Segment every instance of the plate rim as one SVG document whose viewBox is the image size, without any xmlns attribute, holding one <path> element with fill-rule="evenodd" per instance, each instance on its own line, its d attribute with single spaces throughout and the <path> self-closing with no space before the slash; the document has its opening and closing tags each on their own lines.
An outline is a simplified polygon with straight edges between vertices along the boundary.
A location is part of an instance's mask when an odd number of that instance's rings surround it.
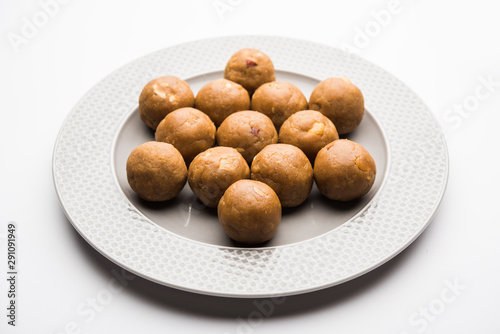
<svg viewBox="0 0 500 334">
<path fill-rule="evenodd" d="M 68 220 L 75 229 L 92 248 L 118 266 L 136 275 L 158 284 L 184 291 L 205 295 L 224 297 L 243 298 L 261 298 L 296 295 L 316 291 L 341 284 L 363 275 L 383 265 L 401 253 L 423 233 L 436 215 L 445 195 L 449 178 L 449 153 L 444 133 L 435 115 L 424 101 L 405 83 L 390 72 L 376 64 L 356 54 L 349 55 L 370 64 L 403 84 L 419 101 L 429 112 L 437 126 L 441 138 L 443 142 L 444 155 L 446 166 L 443 176 L 443 183 L 439 192 L 438 198 L 435 202 L 430 214 L 425 218 L 425 222 L 397 250 L 388 256 L 372 263 L 363 270 L 354 273 L 346 276 L 342 279 L 305 289 L 299 288 L 285 292 L 276 292 L 258 293 L 250 292 L 226 293 L 216 290 L 198 289 L 160 280 L 155 278 L 141 270 L 134 268 L 120 261 L 104 251 L 101 247 L 91 240 L 74 220 L 71 213 L 67 209 L 66 203 L 60 192 L 57 182 L 56 158 L 57 150 L 63 131 L 71 118 L 78 110 L 78 106 L 90 96 L 97 84 L 107 79 L 140 59 L 146 58 L 166 50 L 182 46 L 231 38 L 282 39 L 299 43 L 314 44 L 318 47 L 341 51 L 340 48 L 309 40 L 279 36 L 259 35 L 230 35 L 208 38 L 202 38 L 180 43 L 148 53 L 132 60 L 120 66 L 99 80 L 91 87 L 83 95 L 74 105 L 60 126 L 54 145 L 52 156 L 52 177 L 55 190 L 62 209 Z M 383 182 L 380 187 L 365 207 L 369 206 L 385 188 L 391 165 L 392 156 L 389 141 L 382 125 L 372 112 L 373 118 L 381 129 L 388 149 L 388 160 Z M 189 241 L 220 249 L 232 249 L 237 250 L 242 249 L 234 246 L 221 246 L 205 243 L 187 238 L 168 231 L 170 233 Z M 245 248 L 246 251 L 283 248 L 290 245 L 269 246 L 254 248 Z M 120 120 L 120 129 L 124 121 L 130 117 L 130 112 Z M 116 142 L 112 141 L 110 158 L 113 159 L 114 155 L 113 149 Z M 306 240 L 296 242 L 291 244 L 303 243 L 321 236 L 317 236 Z M 361 214 L 363 210 L 361 210 L 348 221 L 350 221 Z M 317 79 L 312 76 L 298 72 L 291 72 Z M 191 78 L 197 75 L 203 75 L 209 71 L 188 76 Z M 122 194 L 126 198 L 121 188 L 116 184 Z M 116 183 L 116 174 L 113 178 Z M 116 138 L 116 132 L 112 138 Z M 290 69 L 283 69 L 284 72 Z"/>
</svg>

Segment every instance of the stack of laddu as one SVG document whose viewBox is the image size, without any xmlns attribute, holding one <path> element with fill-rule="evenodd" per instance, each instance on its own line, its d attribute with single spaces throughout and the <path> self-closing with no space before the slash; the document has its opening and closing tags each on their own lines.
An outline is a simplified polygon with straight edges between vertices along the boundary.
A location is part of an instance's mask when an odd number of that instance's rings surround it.
<svg viewBox="0 0 500 334">
<path fill-rule="evenodd" d="M 175 76 L 167 76 L 154 79 L 145 86 L 139 98 L 139 112 L 144 123 L 155 131 L 155 140 L 141 145 L 131 152 L 126 165 L 128 182 L 137 195 L 148 201 L 168 201 L 179 194 L 187 180 L 192 190 L 204 204 L 217 209 L 220 224 L 231 239 L 244 244 L 259 244 L 267 241 L 275 235 L 281 220 L 281 207 L 295 207 L 304 202 L 310 193 L 314 180 L 323 195 L 335 201 L 349 201 L 365 195 L 375 182 L 376 166 L 372 157 L 360 144 L 338 137 L 353 131 L 360 123 L 364 114 L 364 98 L 359 88 L 346 78 L 329 78 L 319 83 L 313 91 L 308 102 L 302 92 L 292 83 L 276 81 L 273 63 L 267 55 L 257 49 L 242 49 L 231 56 L 224 71 L 224 77 L 211 82 L 202 87 L 195 98 L 188 84 Z"/>
</svg>

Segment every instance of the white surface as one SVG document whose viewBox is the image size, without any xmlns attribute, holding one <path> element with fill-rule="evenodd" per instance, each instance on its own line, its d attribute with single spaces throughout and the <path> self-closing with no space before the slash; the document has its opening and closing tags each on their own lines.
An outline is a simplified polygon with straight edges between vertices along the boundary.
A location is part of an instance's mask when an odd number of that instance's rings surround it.
<svg viewBox="0 0 500 334">
<path fill-rule="evenodd" d="M 399 256 L 377 270 L 346 284 L 316 293 L 278 300 L 271 315 L 258 310 L 252 300 L 238 300 L 199 296 L 170 289 L 136 278 L 121 289 L 114 284 L 112 270 L 120 270 L 96 252 L 74 231 L 61 210 L 52 185 L 51 170 L 52 149 L 60 125 L 71 108 L 85 92 L 108 73 L 135 58 L 164 47 L 201 38 L 234 34 L 268 34 L 303 38 L 335 46 L 345 43 L 353 44 L 358 29 L 373 26 L 371 11 L 387 8 L 389 1 L 367 1 L 351 3 L 340 1 L 296 1 L 220 0 L 235 6 L 219 18 L 211 1 L 101 1 L 69 2 L 16 53 L 6 37 L 9 32 L 20 33 L 24 17 L 30 18 L 42 8 L 37 1 L 2 2 L 0 10 L 0 92 L 0 135 L 2 163 L 0 167 L 0 217 L 2 234 L 8 221 L 18 223 L 19 250 L 18 327 L 6 326 L 6 316 L 0 316 L 0 333 L 76 333 L 70 328 L 75 324 L 82 333 L 180 332 L 185 333 L 363 333 L 496 333 L 500 328 L 498 300 L 500 296 L 498 259 L 500 252 L 498 213 L 498 136 L 500 86 L 493 87 L 490 95 L 475 100 L 471 98 L 484 77 L 499 82 L 498 10 L 492 1 L 457 1 L 401 0 L 401 9 L 359 53 L 397 76 L 417 92 L 438 116 L 448 137 L 451 167 L 448 189 L 440 210 L 432 223 L 417 241 Z M 442 117 L 453 105 L 479 101 L 470 113 L 448 121 Z M 6 281 L 2 278 L 0 285 L 0 304 L 6 304 Z M 454 294 L 447 286 L 446 280 L 466 287 Z M 5 240 L 1 240 L 0 261 L 5 262 Z M 426 319 L 418 313 L 430 308 L 435 312 Z M 96 312 L 89 307 L 97 296 Z"/>
</svg>

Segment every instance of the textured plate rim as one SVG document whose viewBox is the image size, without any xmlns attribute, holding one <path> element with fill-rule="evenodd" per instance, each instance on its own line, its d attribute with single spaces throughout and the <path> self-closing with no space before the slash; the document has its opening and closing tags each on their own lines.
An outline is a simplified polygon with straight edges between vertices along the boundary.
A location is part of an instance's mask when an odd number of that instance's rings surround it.
<svg viewBox="0 0 500 334">
<path fill-rule="evenodd" d="M 436 214 L 445 194 L 449 176 L 449 157 L 445 137 L 438 125 L 440 138 L 443 142 L 444 155 L 446 167 L 443 176 L 443 182 L 436 201 L 430 213 L 418 230 L 409 237 L 406 242 L 400 245 L 399 249 L 383 259 L 374 262 L 363 270 L 344 277 L 343 279 L 312 287 L 287 291 L 258 293 L 242 293 L 222 292 L 218 290 L 197 289 L 157 279 L 141 270 L 129 266 L 107 253 L 91 240 L 74 220 L 71 214 L 67 209 L 66 203 L 61 194 L 57 181 L 56 164 L 57 150 L 62 134 L 72 115 L 78 111 L 78 106 L 90 96 L 96 86 L 92 86 L 78 101 L 63 121 L 55 142 L 52 160 L 52 171 L 54 187 L 64 213 L 77 232 L 95 249 L 101 254 L 116 264 L 132 273 L 159 284 L 185 291 L 201 294 L 226 297 L 259 298 L 293 295 L 315 291 L 341 284 L 357 277 L 361 276 L 391 260 L 409 246 L 428 226 Z M 287 40 L 307 44 L 314 44 L 318 47 L 333 51 L 338 49 L 334 47 L 311 41 L 285 37 L 244 35 L 246 36 L 237 36 L 217 37 L 192 41 L 171 46 L 165 49 L 152 52 L 121 66 L 97 82 L 103 81 L 140 59 L 148 57 L 168 49 L 200 43 L 233 38 L 276 39 Z M 373 63 L 356 55 L 351 55 L 351 57 L 357 58 L 381 70 L 386 74 L 399 81 L 393 74 Z M 372 202 L 383 189 L 385 185 L 385 177 L 390 173 L 390 159 L 391 155 L 389 150 L 388 167 L 384 176 L 384 182 L 367 206 Z M 437 125 L 437 119 L 424 102 L 409 87 L 405 86 L 429 112 Z M 235 247 L 224 247 L 205 244 L 205 246 L 222 249 L 239 249 Z M 245 251 L 261 250 L 264 248 L 246 248 Z M 373 117 L 379 126 L 383 129 L 377 118 Z M 275 249 L 289 245 L 269 247 Z M 197 242 L 183 237 L 177 236 L 193 242 Z M 307 242 L 311 239 L 299 242 L 300 243 Z M 302 75 L 309 75 L 303 73 L 297 72 Z M 122 118 L 119 123 L 123 122 Z"/>
</svg>

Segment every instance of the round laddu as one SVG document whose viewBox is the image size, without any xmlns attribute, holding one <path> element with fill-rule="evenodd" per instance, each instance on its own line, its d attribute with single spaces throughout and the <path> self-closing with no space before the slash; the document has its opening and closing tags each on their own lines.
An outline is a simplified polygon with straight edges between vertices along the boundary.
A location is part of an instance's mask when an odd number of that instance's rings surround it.
<svg viewBox="0 0 500 334">
<path fill-rule="evenodd" d="M 276 128 L 278 129 L 282 126 L 283 122 L 296 112 L 308 109 L 308 103 L 306 98 L 300 90 L 294 85 L 288 82 L 277 81 L 261 85 L 255 92 L 252 98 L 251 105 L 251 109 L 265 114 L 272 120 Z"/>
<path fill-rule="evenodd" d="M 188 166 L 195 156 L 209 148 L 214 146 L 216 129 L 214 124 L 208 116 L 199 110 L 192 108 L 181 108 L 172 112 L 165 117 L 158 126 L 155 135 L 156 141 L 165 142 L 169 143 L 176 147 L 182 155 Z"/>
<path fill-rule="evenodd" d="M 348 78 L 343 77 L 339 78 L 329 78 L 319 83 L 314 89 L 310 97 L 309 104 L 310 109 L 319 111 L 331 120 L 335 125 L 337 130 L 340 135 L 346 134 L 354 130 L 361 122 L 365 111 L 363 95 L 358 87 L 351 83 Z"/>
<path fill-rule="evenodd" d="M 260 152 L 265 147 L 270 144 L 274 144 L 278 142 L 278 134 L 271 120 L 264 114 L 254 111 L 241 111 L 233 114 L 226 118 L 217 131 L 216 137 L 218 145 L 236 148 L 250 165 L 256 154 Z"/>
<path fill-rule="evenodd" d="M 286 144 L 274 144 L 265 147 L 260 153 L 256 155 L 251 166 L 251 179 L 263 182 L 270 186 L 277 194 L 283 207 L 291 207 L 298 206 L 306 200 L 311 190 L 313 182 L 313 170 L 310 162 L 304 153 L 298 148 L 294 146 Z"/>
<path fill-rule="evenodd" d="M 374 160 L 367 150 L 359 144 L 349 140 L 342 139 L 332 142 L 321 149 L 316 158 L 314 168 L 314 177 L 319 190 L 325 196 L 333 200 L 344 201 L 352 200 L 360 197 L 368 193 L 374 183 L 376 175 L 376 165 Z"/>
<path fill-rule="evenodd" d="M 318 111 L 308 110 L 303 110 L 294 114 L 283 123 L 279 133 L 279 142 L 292 145 L 299 147 L 304 152 L 311 162 L 313 162 L 318 152 L 327 144 L 339 138 L 335 125 L 326 117 Z"/>
<path fill-rule="evenodd" d="M 242 179 L 248 179 L 250 175 L 250 171 L 247 163 L 243 157 L 234 148 L 218 146 L 207 150 L 197 155 L 191 163 L 188 172 L 188 182 L 192 190 L 205 205 L 215 208 L 218 204 L 220 199 L 229 186 L 235 182 Z"/>
<path fill-rule="evenodd" d="M 178 195 L 185 185 L 187 177 L 187 168 L 181 155 L 175 147 L 167 143 L 151 141 L 143 144 L 134 149 L 129 156 L 126 165 L 127 179 L 131 188 L 135 192 L 143 199 L 149 201 L 164 201 L 169 200 Z"/>
<path fill-rule="evenodd" d="M 258 244 L 269 240 L 275 235 L 279 226 L 281 219 L 281 207 L 279 199 L 275 192 L 267 185 L 258 181 L 246 180 L 241 180 L 232 184 L 226 191 L 220 201 L 218 207 L 218 216 L 220 224 L 229 237 L 238 242 L 246 244 Z"/>
<path fill-rule="evenodd" d="M 242 49 L 232 55 L 227 64 L 224 73 L 224 78 L 235 82 L 241 85 L 249 92 L 250 96 L 254 93 L 255 90 L 265 83 L 275 81 L 275 75 L 274 66 L 270 58 L 260 50 L 247 48 L 248 49 Z"/>
<path fill-rule="evenodd" d="M 174 76 L 164 76 L 153 80 L 146 84 L 141 93 L 139 99 L 139 108 L 140 116 L 146 125 L 155 130 L 164 117 L 174 110 L 185 107 L 193 107 L 195 101 L 194 96 L 187 82 L 184 81 Z"/>
<path fill-rule="evenodd" d="M 250 109 L 250 98 L 248 93 L 241 85 L 229 80 L 223 79 L 218 79 L 207 84 L 200 89 L 196 97 L 195 104 L 196 108 L 207 114 L 212 120 L 217 127 L 230 115 L 235 112 Z"/>
</svg>

